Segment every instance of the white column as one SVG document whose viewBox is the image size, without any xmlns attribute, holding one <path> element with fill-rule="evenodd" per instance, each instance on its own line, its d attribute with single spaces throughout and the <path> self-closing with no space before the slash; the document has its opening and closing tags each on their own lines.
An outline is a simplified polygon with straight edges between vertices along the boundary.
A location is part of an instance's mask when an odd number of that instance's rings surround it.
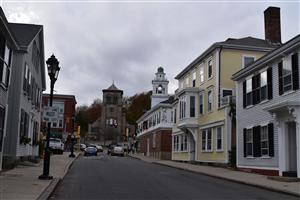
<svg viewBox="0 0 300 200">
<path fill-rule="evenodd" d="M 286 141 L 286 137 L 284 129 L 284 124 L 280 123 L 278 120 L 278 118 L 275 118 L 276 122 L 275 126 L 276 125 L 278 129 L 278 149 L 279 171 L 279 176 L 282 176 L 282 172 L 285 171 L 286 171 L 286 160 L 287 162 L 286 155 L 286 150 L 285 145 Z"/>
</svg>

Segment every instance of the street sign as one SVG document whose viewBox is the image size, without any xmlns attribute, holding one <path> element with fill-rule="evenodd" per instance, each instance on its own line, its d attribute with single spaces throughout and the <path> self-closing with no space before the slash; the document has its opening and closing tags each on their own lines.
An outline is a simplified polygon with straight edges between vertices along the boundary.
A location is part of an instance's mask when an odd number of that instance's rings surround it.
<svg viewBox="0 0 300 200">
<path fill-rule="evenodd" d="M 49 106 L 43 108 L 43 121 L 48 122 L 54 122 L 58 121 L 58 114 L 59 108 L 57 107 L 47 107 Z"/>
</svg>

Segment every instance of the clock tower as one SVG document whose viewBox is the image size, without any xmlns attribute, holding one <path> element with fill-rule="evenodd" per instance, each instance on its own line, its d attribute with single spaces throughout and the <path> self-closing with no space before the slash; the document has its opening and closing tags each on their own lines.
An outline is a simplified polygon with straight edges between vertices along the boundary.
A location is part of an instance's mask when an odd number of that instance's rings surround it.
<svg viewBox="0 0 300 200">
<path fill-rule="evenodd" d="M 158 104 L 159 103 L 168 99 L 169 98 L 168 91 L 168 85 L 169 81 L 167 80 L 165 76 L 164 69 L 161 67 L 160 67 L 156 70 L 158 71 L 154 74 L 156 75 L 154 79 L 153 81 L 152 79 L 152 87 L 153 85 L 151 100 L 151 108 Z"/>
</svg>

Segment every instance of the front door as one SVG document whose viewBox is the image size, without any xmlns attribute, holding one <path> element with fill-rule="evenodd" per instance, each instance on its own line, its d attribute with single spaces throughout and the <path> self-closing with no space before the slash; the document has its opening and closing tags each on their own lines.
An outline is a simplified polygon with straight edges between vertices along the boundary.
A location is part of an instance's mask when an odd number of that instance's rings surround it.
<svg viewBox="0 0 300 200">
<path fill-rule="evenodd" d="M 288 171 L 292 172 L 296 172 L 297 170 L 297 161 L 296 144 L 296 123 L 294 122 L 291 122 L 287 123 L 287 129 L 288 139 L 287 143 L 288 153 Z"/>
</svg>

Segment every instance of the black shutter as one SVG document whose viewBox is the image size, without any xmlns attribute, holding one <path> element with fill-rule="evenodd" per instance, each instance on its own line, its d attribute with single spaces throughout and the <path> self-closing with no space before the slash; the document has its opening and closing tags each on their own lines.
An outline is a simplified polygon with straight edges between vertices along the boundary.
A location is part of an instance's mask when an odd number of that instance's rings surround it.
<svg viewBox="0 0 300 200">
<path fill-rule="evenodd" d="M 257 126 L 253 128 L 253 153 L 254 155 L 252 156 L 256 157 L 260 157 L 261 155 L 261 139 L 260 130 L 260 126 Z"/>
<path fill-rule="evenodd" d="M 255 105 L 256 103 L 256 76 L 253 76 L 252 79 L 252 104 Z"/>
<path fill-rule="evenodd" d="M 246 79 L 243 83 L 243 108 L 246 108 L 247 104 L 246 106 Z"/>
<path fill-rule="evenodd" d="M 269 148 L 269 156 L 274 157 L 274 127 L 273 123 L 269 123 L 271 124 L 268 124 L 268 132 Z"/>
<path fill-rule="evenodd" d="M 299 66 L 298 53 L 296 53 L 292 55 L 292 70 L 293 76 L 292 74 L 293 80 L 293 90 L 298 90 L 299 88 Z"/>
<path fill-rule="evenodd" d="M 256 94 L 256 104 L 260 102 L 260 74 L 256 75 L 256 90 L 255 88 Z"/>
<path fill-rule="evenodd" d="M 273 97 L 273 93 L 272 80 L 273 76 L 272 78 L 272 67 L 271 67 L 267 69 L 267 87 L 268 95 L 268 99 L 272 99 Z"/>
<path fill-rule="evenodd" d="M 247 157 L 246 141 L 246 136 L 247 130 L 245 127 L 243 130 L 243 141 L 244 153 L 244 157 Z"/>
<path fill-rule="evenodd" d="M 279 83 L 279 95 L 282 95 L 283 93 L 283 76 L 282 72 L 283 68 L 283 65 L 282 61 L 278 63 L 278 69 Z"/>
</svg>

